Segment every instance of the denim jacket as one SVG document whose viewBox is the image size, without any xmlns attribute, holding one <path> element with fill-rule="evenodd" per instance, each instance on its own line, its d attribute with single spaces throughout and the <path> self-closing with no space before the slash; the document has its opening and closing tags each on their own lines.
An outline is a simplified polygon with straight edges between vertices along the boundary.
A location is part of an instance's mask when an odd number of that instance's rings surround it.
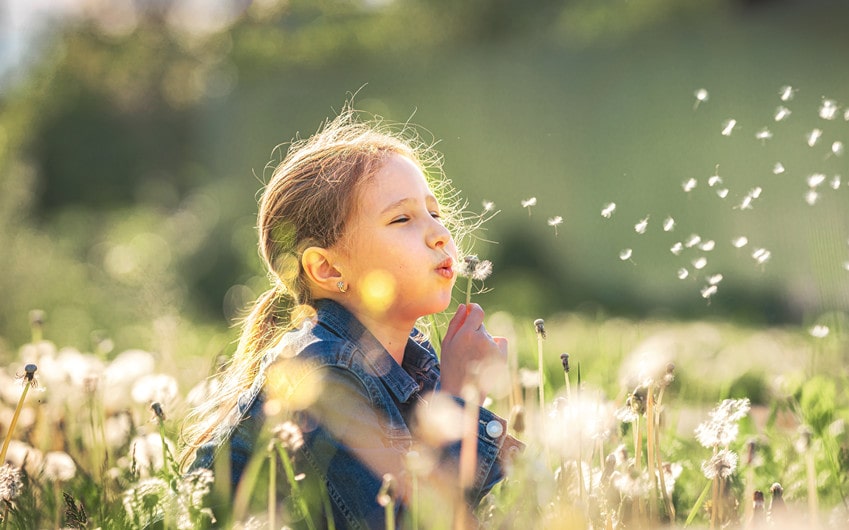
<svg viewBox="0 0 849 530">
<path fill-rule="evenodd" d="M 328 300 L 317 300 L 316 317 L 299 328 L 285 335 L 280 346 L 266 353 L 252 387 L 241 396 L 229 419 L 218 427 L 212 439 L 198 449 L 191 469 L 212 468 L 219 449 L 229 444 L 232 491 L 236 488 L 253 453 L 266 448 L 257 447 L 266 417 L 264 407 L 269 399 L 282 398 L 289 406 L 303 434 L 303 444 L 297 449 L 295 459 L 304 474 L 323 477 L 322 491 L 330 500 L 334 522 L 338 528 L 385 528 L 385 509 L 376 502 L 384 474 L 403 475 L 405 454 L 418 447 L 414 409 L 425 404 L 431 393 L 438 390 L 440 374 L 438 360 L 433 348 L 414 330 L 407 344 L 402 365 L 398 365 L 381 344 L 341 304 Z M 523 445 L 507 434 L 506 422 L 488 410 L 478 408 L 477 465 L 473 485 L 466 493 L 466 500 L 473 509 L 491 488 L 503 478 L 503 461 Z M 460 444 L 456 439 L 439 448 L 439 467 L 456 481 Z M 403 502 L 396 502 L 396 520 L 401 521 L 405 507 Z"/>
</svg>

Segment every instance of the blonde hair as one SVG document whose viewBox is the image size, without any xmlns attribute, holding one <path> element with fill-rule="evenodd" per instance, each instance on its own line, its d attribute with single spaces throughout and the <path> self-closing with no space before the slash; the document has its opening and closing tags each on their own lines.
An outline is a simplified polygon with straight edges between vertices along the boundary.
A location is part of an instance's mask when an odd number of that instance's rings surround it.
<svg viewBox="0 0 849 530">
<path fill-rule="evenodd" d="M 316 134 L 306 139 L 297 138 L 291 142 L 285 158 L 278 164 L 263 191 L 259 206 L 258 223 L 259 249 L 272 284 L 256 301 L 242 324 L 242 332 L 235 353 L 219 378 L 217 394 L 187 416 L 182 436 L 185 443 L 180 465 L 185 467 L 198 447 L 211 439 L 215 429 L 236 405 L 239 395 L 250 387 L 257 375 L 263 355 L 276 345 L 284 334 L 299 325 L 310 312 L 312 300 L 301 264 L 301 253 L 310 246 L 329 247 L 341 239 L 355 203 L 359 186 L 381 169 L 388 157 L 398 153 L 419 165 L 440 201 L 442 218 L 459 244 L 466 233 L 462 211 L 465 205 L 460 202 L 442 171 L 441 158 L 433 149 L 433 145 L 422 142 L 416 128 L 404 123 L 399 130 L 377 118 L 364 121 L 360 119 L 361 113 L 346 105 L 338 117 L 325 122 Z"/>
</svg>

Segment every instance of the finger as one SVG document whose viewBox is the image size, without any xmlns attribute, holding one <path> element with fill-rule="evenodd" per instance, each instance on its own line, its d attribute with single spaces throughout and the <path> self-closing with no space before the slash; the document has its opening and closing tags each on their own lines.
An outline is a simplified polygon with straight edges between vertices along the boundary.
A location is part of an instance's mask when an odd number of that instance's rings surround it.
<svg viewBox="0 0 849 530">
<path fill-rule="evenodd" d="M 468 313 L 466 316 L 465 320 L 462 324 L 462 327 L 470 331 L 476 331 L 482 327 L 484 318 L 484 313 L 481 307 L 477 304 L 471 303 L 468 307 Z"/>
<path fill-rule="evenodd" d="M 496 337 L 492 337 L 494 341 L 498 347 L 503 356 L 507 357 L 508 353 L 508 340 L 504 337 L 498 336 L 494 336 Z"/>
<path fill-rule="evenodd" d="M 466 320 L 467 314 L 467 310 L 465 304 L 460 304 L 458 307 L 456 312 L 449 323 L 444 336 L 447 339 L 454 336 Z"/>
</svg>

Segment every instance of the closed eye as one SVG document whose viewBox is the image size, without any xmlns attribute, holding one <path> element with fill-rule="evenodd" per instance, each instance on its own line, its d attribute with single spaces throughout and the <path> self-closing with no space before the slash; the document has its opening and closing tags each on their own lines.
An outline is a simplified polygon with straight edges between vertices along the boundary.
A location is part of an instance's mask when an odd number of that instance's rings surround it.
<svg viewBox="0 0 849 530">
<path fill-rule="evenodd" d="M 390 224 L 404 223 L 410 220 L 408 219 L 411 219 L 407 216 L 400 216 L 390 221 Z"/>
</svg>

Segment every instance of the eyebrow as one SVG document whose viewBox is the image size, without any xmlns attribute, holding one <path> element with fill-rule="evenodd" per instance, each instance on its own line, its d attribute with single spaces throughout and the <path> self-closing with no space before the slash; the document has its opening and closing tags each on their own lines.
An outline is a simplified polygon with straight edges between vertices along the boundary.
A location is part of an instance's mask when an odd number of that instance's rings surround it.
<svg viewBox="0 0 849 530">
<path fill-rule="evenodd" d="M 386 213 L 392 210 L 403 206 L 408 203 L 416 201 L 415 199 L 410 197 L 406 197 L 394 202 L 390 204 L 381 211 L 381 215 Z M 425 201 L 428 202 L 432 201 L 438 208 L 439 204 L 438 201 L 434 195 L 428 195 L 425 197 Z"/>
</svg>

